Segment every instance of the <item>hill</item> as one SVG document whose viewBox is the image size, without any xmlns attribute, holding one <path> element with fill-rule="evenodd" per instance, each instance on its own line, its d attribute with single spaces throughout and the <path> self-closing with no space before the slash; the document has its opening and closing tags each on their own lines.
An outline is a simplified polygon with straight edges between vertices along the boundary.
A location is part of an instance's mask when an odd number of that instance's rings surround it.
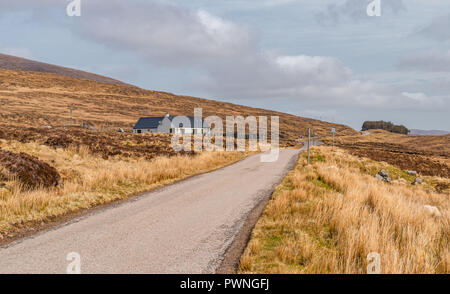
<svg viewBox="0 0 450 294">
<path fill-rule="evenodd" d="M 415 135 L 433 136 L 438 135 L 436 136 L 450 134 L 450 132 L 449 131 L 437 130 L 424 130 L 414 129 L 410 129 L 410 133 L 408 134 Z"/>
<path fill-rule="evenodd" d="M 0 54 L 0 69 L 19 70 L 46 73 L 53 73 L 63 75 L 69 77 L 86 79 L 99 82 L 115 84 L 125 84 L 122 82 L 114 79 L 91 73 L 87 72 L 64 67 L 54 65 L 35 61 L 27 59 L 4 54 Z"/>
<path fill-rule="evenodd" d="M 84 79 L 65 76 L 60 74 L 14 70 L 0 70 L 0 114 L 1 124 L 24 127 L 63 126 L 69 124 L 69 107 L 73 104 L 73 121 L 75 125 L 80 125 L 84 122 L 99 130 L 122 128 L 130 129 L 140 116 L 162 116 L 167 113 L 174 115 L 193 115 L 194 108 L 202 107 L 204 116 L 217 115 L 224 119 L 227 115 L 260 116 L 280 116 L 280 141 L 294 143 L 299 137 L 307 135 L 307 129 L 312 128 L 314 133 L 321 135 L 329 134 L 332 128 L 336 129 L 338 135 L 353 135 L 358 133 L 348 126 L 324 122 L 283 113 L 222 102 L 141 89 L 133 86 L 122 84 L 105 83 Z"/>
<path fill-rule="evenodd" d="M 216 169 L 242 159 L 248 153 L 236 152 L 216 152 L 197 154 L 191 152 L 179 153 L 172 150 L 170 136 L 163 134 L 134 134 L 130 132 L 118 133 L 117 128 L 123 128 L 128 132 L 141 116 L 162 116 L 168 112 L 172 115 L 193 115 L 194 108 L 202 107 L 204 116 L 217 115 L 223 118 L 229 115 L 280 116 L 280 142 L 282 146 L 298 145 L 298 138 L 307 134 L 308 128 L 312 128 L 314 133 L 320 135 L 330 134 L 331 128 L 336 128 L 339 135 L 354 135 L 358 133 L 349 127 L 267 110 L 248 107 L 222 102 L 142 89 L 102 77 L 85 73 L 70 69 L 48 66 L 20 59 L 3 56 L 1 67 L 14 69 L 0 69 L 0 198 L 4 203 L 0 217 L 0 244 L 27 233 L 36 232 L 36 228 L 44 228 L 46 222 L 65 218 L 84 209 L 122 199 L 200 173 Z M 73 107 L 73 127 L 67 127 L 69 119 L 69 106 Z M 92 128 L 80 128 L 81 123 L 89 124 Z M 47 72 L 56 69 L 57 73 Z"/>
</svg>

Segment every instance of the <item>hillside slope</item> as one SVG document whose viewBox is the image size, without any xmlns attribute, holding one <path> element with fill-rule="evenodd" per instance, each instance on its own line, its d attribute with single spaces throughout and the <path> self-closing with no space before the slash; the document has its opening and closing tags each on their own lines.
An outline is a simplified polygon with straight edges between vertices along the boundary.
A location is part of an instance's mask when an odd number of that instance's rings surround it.
<svg viewBox="0 0 450 294">
<path fill-rule="evenodd" d="M 162 116 L 167 113 L 174 115 L 193 115 L 194 108 L 199 107 L 203 108 L 203 116 L 217 115 L 224 118 L 228 115 L 280 116 L 280 139 L 286 141 L 292 141 L 306 135 L 308 128 L 312 128 L 314 133 L 321 135 L 329 134 L 334 127 L 339 135 L 349 135 L 358 134 L 352 128 L 342 125 L 328 123 L 278 112 L 248 107 L 222 102 L 141 89 L 134 86 L 102 83 L 84 79 L 73 78 L 57 74 L 10 70 L 0 70 L 0 124 L 7 125 L 35 127 L 41 127 L 45 125 L 62 126 L 69 124 L 69 106 L 73 105 L 73 123 L 79 125 L 83 122 L 88 123 L 97 129 L 112 128 L 131 128 L 140 116 Z"/>
<path fill-rule="evenodd" d="M 0 69 L 19 70 L 47 73 L 53 73 L 75 78 L 81 78 L 99 82 L 115 84 L 125 84 L 122 82 L 114 79 L 91 73 L 87 72 L 59 66 L 54 65 L 17 57 L 0 53 Z"/>
</svg>

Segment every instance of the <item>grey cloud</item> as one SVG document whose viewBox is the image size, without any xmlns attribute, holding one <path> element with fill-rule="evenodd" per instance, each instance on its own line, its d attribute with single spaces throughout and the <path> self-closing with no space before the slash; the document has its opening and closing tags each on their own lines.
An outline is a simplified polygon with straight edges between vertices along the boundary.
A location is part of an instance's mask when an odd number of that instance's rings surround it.
<svg viewBox="0 0 450 294">
<path fill-rule="evenodd" d="M 65 9 L 69 2 L 65 0 L 0 0 L 0 14 L 15 11 L 22 11 L 26 10 L 31 11 L 35 13 L 39 13 L 46 14 L 48 9 L 60 10 L 62 15 L 65 14 Z"/>
<path fill-rule="evenodd" d="M 357 84 L 348 85 L 352 82 L 352 73 L 343 63 L 336 59 L 328 57 L 297 55 L 299 56 L 287 56 L 258 49 L 257 38 L 245 28 L 201 10 L 189 10 L 178 6 L 163 4 L 152 4 L 138 2 L 132 6 L 121 1 L 108 1 L 109 6 L 91 4 L 86 7 L 80 21 L 75 23 L 75 31 L 85 37 L 100 43 L 136 52 L 148 61 L 180 69 L 186 66 L 198 68 L 205 73 L 205 77 L 198 80 L 197 85 L 216 95 L 246 98 L 293 97 L 306 93 L 311 99 L 322 97 L 323 89 L 332 87 L 337 91 L 347 91 Z M 350 100 L 350 94 L 345 98 Z"/>
<path fill-rule="evenodd" d="M 425 37 L 439 41 L 445 41 L 450 40 L 450 14 L 449 14 L 442 16 L 435 19 L 432 23 L 421 30 L 420 30 L 419 34 Z"/>
<path fill-rule="evenodd" d="M 399 64 L 399 68 L 403 70 L 413 70 L 431 72 L 450 72 L 450 51 L 441 51 L 433 50 L 431 51 L 418 53 L 411 55 L 407 56 L 401 60 Z"/>
<path fill-rule="evenodd" d="M 210 62 L 218 58 L 227 58 L 253 50 L 252 47 L 254 43 L 253 36 L 244 29 L 202 10 L 188 10 L 175 5 L 137 2 L 132 5 L 128 2 L 112 0 L 105 2 L 87 2 L 82 16 L 75 24 L 75 30 L 83 36 L 101 43 L 134 51 L 153 62 L 165 64 L 194 64 L 199 65 L 205 62 Z"/>
<path fill-rule="evenodd" d="M 340 61 L 331 57 L 299 55 L 290 56 L 258 49 L 258 39 L 245 28 L 201 10 L 190 10 L 174 5 L 137 2 L 133 5 L 120 1 L 108 1 L 108 5 L 102 5 L 98 2 L 88 2 L 81 18 L 74 23 L 74 30 L 84 37 L 109 46 L 125 49 L 140 55 L 149 62 L 181 69 L 195 67 L 205 74 L 192 80 L 196 87 L 203 89 L 216 96 L 249 99 L 301 99 L 329 105 L 371 105 L 384 106 L 392 95 L 383 87 L 374 83 L 355 79 L 351 70 Z"/>
<path fill-rule="evenodd" d="M 337 24 L 343 21 L 348 21 L 348 20 L 357 22 L 365 20 L 370 20 L 371 18 L 367 16 L 367 5 L 374 0 L 345 0 L 344 2 L 336 3 L 329 4 L 324 10 L 320 12 L 315 15 L 316 21 L 320 24 L 324 25 L 331 24 Z M 382 13 L 398 13 L 406 10 L 406 6 L 404 5 L 403 0 L 382 0 L 381 5 Z"/>
</svg>

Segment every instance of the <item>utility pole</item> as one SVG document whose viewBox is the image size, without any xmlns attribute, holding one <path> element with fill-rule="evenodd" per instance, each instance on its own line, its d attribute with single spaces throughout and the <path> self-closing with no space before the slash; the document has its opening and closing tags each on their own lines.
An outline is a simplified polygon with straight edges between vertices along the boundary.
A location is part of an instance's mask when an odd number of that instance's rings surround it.
<svg viewBox="0 0 450 294">
<path fill-rule="evenodd" d="M 333 143 L 332 148 L 334 151 L 334 139 L 335 133 L 333 131 Z"/>
<path fill-rule="evenodd" d="M 308 132 L 308 152 L 307 165 L 311 164 L 310 163 L 310 143 L 311 135 L 310 131 L 311 131 L 309 127 Z"/>
<path fill-rule="evenodd" d="M 334 148 L 335 142 L 334 144 L 335 140 L 336 139 L 334 139 L 336 131 L 335 128 L 332 128 L 332 135 L 333 141 L 332 146 L 332 150 L 334 150 Z"/>
<path fill-rule="evenodd" d="M 70 124 L 68 125 L 72 126 L 72 115 L 73 107 L 74 106 L 70 105 Z"/>
</svg>

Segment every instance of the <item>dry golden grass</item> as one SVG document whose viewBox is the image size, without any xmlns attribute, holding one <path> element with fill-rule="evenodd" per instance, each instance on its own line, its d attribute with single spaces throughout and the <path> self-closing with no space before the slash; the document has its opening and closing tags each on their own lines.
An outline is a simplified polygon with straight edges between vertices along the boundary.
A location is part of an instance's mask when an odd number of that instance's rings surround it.
<svg viewBox="0 0 450 294">
<path fill-rule="evenodd" d="M 92 207 L 119 199 L 123 199 L 135 194 L 162 186 L 193 175 L 213 170 L 243 159 L 248 154 L 237 152 L 204 152 L 195 156 L 188 156 L 158 157 L 149 161 L 141 158 L 123 158 L 117 157 L 106 160 L 99 156 L 93 155 L 85 145 L 78 148 L 56 149 L 32 142 L 26 144 L 15 141 L 9 141 L 1 140 L 0 148 L 16 152 L 23 152 L 33 155 L 55 167 L 62 177 L 62 183 L 57 187 L 49 189 L 40 189 L 33 191 L 22 189 L 17 181 L 10 181 L 0 188 L 0 236 L 10 233 L 25 226 L 30 226 L 34 224 L 83 209 Z"/>
<path fill-rule="evenodd" d="M 385 163 L 380 163 L 355 157 L 340 149 L 333 151 L 328 147 L 314 148 L 311 166 L 306 166 L 304 154 L 300 159 L 296 167 L 288 175 L 277 189 L 254 230 L 247 248 L 241 259 L 240 273 L 366 273 L 368 264 L 367 255 L 371 252 L 378 252 L 381 257 L 381 273 L 450 273 L 450 205 L 449 194 L 442 194 L 431 191 L 424 186 L 412 186 L 407 175 L 402 171 Z M 372 172 L 382 167 L 389 168 L 394 180 L 392 184 L 380 182 L 375 179 Z M 429 205 L 437 207 L 441 215 L 432 214 L 423 205 Z M 427 182 L 433 178 L 426 178 Z"/>
</svg>

